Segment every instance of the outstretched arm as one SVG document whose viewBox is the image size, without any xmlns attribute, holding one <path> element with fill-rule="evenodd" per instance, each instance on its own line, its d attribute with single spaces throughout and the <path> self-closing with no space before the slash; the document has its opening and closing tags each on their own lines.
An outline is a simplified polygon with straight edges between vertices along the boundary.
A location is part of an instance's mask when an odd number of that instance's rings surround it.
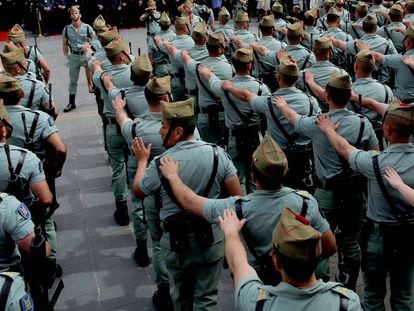
<svg viewBox="0 0 414 311">
<path fill-rule="evenodd" d="M 139 198 L 143 198 L 146 196 L 139 187 L 139 183 L 143 176 L 147 167 L 152 145 L 150 142 L 146 147 L 143 140 L 140 136 L 139 138 L 135 138 L 132 142 L 132 148 L 136 158 L 138 162 L 138 166 L 136 172 L 133 183 L 133 190 L 135 195 Z"/>
<path fill-rule="evenodd" d="M 280 96 L 276 96 L 278 97 L 273 98 L 272 103 L 278 107 L 280 111 L 283 115 L 288 121 L 290 123 L 293 125 L 295 124 L 297 119 L 299 116 L 296 111 L 290 108 L 284 98 Z"/>
<path fill-rule="evenodd" d="M 411 188 L 406 184 L 404 182 L 396 171 L 391 167 L 387 167 L 385 170 L 385 174 L 384 176 L 388 183 L 402 195 L 405 201 L 413 207 L 414 207 L 414 189 Z"/>
<path fill-rule="evenodd" d="M 223 82 L 222 87 L 224 91 L 228 91 L 230 93 L 235 97 L 240 100 L 243 101 L 250 103 L 251 101 L 257 94 L 251 92 L 246 89 L 244 89 L 234 86 L 230 81 L 226 80 L 224 81 Z"/>
</svg>

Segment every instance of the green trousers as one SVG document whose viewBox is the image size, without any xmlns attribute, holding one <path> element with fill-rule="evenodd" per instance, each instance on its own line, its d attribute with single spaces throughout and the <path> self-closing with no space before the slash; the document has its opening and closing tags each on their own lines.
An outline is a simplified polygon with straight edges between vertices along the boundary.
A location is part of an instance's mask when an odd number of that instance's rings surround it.
<svg viewBox="0 0 414 311">
<path fill-rule="evenodd" d="M 86 59 L 84 55 L 79 55 L 71 54 L 68 56 L 69 78 L 69 82 L 68 91 L 70 95 L 76 95 L 77 91 L 78 82 L 79 78 L 79 73 L 82 66 L 83 68 Z"/>
</svg>

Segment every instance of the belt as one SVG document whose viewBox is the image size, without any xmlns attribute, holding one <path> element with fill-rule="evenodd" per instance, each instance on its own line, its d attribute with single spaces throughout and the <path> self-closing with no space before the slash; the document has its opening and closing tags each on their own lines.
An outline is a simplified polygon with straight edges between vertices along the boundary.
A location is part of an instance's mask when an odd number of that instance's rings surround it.
<svg viewBox="0 0 414 311">
<path fill-rule="evenodd" d="M 255 125 L 246 126 L 242 126 L 236 127 L 231 129 L 230 132 L 232 136 L 235 136 L 240 133 L 241 130 L 244 130 L 249 129 L 250 134 L 258 133 L 260 130 L 259 125 L 255 124 Z"/>
<path fill-rule="evenodd" d="M 118 124 L 116 118 L 112 117 L 108 117 L 104 116 L 103 119 L 103 123 L 107 125 L 110 124 Z"/>
<path fill-rule="evenodd" d="M 206 107 L 199 107 L 200 111 L 200 113 L 204 114 L 208 114 L 209 113 L 218 111 L 219 112 L 224 112 L 224 108 L 222 106 L 218 105 L 210 105 Z"/>
<path fill-rule="evenodd" d="M 198 89 L 193 89 L 195 90 L 188 90 L 188 94 L 193 96 L 197 96 L 198 94 Z"/>
<path fill-rule="evenodd" d="M 385 232 L 389 231 L 391 229 L 403 226 L 406 224 L 399 222 L 389 222 L 391 223 L 385 222 L 377 222 L 367 218 L 366 225 L 367 232 L 376 235 L 383 236 Z"/>
<path fill-rule="evenodd" d="M 82 51 L 71 51 L 71 54 L 78 55 L 82 55 L 85 53 Z"/>
</svg>

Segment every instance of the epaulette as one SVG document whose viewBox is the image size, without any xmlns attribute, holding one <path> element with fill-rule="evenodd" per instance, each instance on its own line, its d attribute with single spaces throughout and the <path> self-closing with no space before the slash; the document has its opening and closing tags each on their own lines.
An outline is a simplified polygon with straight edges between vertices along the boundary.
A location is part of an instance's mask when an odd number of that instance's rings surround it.
<svg viewBox="0 0 414 311">
<path fill-rule="evenodd" d="M 350 296 L 351 291 L 348 289 L 342 286 L 339 285 L 331 288 L 330 289 L 330 290 L 338 294 L 343 297 L 348 298 L 348 299 L 351 298 L 351 294 Z"/>
<path fill-rule="evenodd" d="M 4 276 L 9 277 L 14 280 L 19 274 L 18 272 L 4 271 L 6 272 L 0 272 L 0 275 Z"/>
<path fill-rule="evenodd" d="M 304 190 L 296 190 L 295 193 L 302 197 L 306 199 L 310 199 L 311 198 L 311 194 L 308 192 Z"/>
</svg>

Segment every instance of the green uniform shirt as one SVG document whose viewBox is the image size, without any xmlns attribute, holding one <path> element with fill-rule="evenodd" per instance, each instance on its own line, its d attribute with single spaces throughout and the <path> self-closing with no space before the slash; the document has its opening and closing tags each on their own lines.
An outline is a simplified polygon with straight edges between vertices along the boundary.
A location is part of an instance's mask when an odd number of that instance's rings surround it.
<svg viewBox="0 0 414 311">
<path fill-rule="evenodd" d="M 274 20 L 274 27 L 277 28 L 287 28 L 288 24 L 285 20 L 281 18 L 278 18 Z M 283 34 L 278 32 L 275 34 L 275 38 L 280 41 L 282 41 L 286 39 L 286 36 Z"/>
<path fill-rule="evenodd" d="M 302 45 L 298 44 L 299 45 L 292 45 L 288 44 L 285 48 L 288 53 L 296 62 L 300 70 L 311 67 L 316 61 L 314 53 L 309 50 Z M 276 51 L 269 51 L 265 56 L 265 60 L 269 62 L 274 64 L 275 68 L 279 66 L 276 55 Z"/>
<path fill-rule="evenodd" d="M 223 31 L 224 37 L 225 37 L 227 41 L 229 41 L 229 37 L 234 34 L 235 31 L 233 27 L 227 24 L 225 25 L 217 24 L 215 27 L 214 32 L 218 32 Z"/>
<path fill-rule="evenodd" d="M 172 45 L 179 50 L 192 48 L 194 46 L 194 42 L 192 38 L 188 35 L 180 35 L 175 37 L 175 39 L 171 41 Z M 170 64 L 171 73 L 174 74 L 178 74 L 179 70 L 183 68 L 183 64 L 182 66 L 181 62 L 176 61 L 174 56 L 170 56 L 170 60 L 171 66 Z M 161 44 L 160 50 L 165 53 L 167 53 L 164 46 L 162 45 Z"/>
<path fill-rule="evenodd" d="M 340 69 L 329 61 L 316 61 L 308 70 L 314 75 L 314 79 L 315 83 L 316 83 L 323 88 L 325 88 L 329 80 L 330 76 L 333 71 L 339 70 Z M 296 84 L 298 88 L 303 89 L 304 89 L 304 84 L 303 75 L 300 75 L 298 80 Z"/>
<path fill-rule="evenodd" d="M 398 31 L 393 30 L 397 28 L 401 28 L 405 29 L 405 25 L 403 23 L 399 22 L 390 22 L 390 23 L 378 29 L 377 34 L 382 37 L 387 39 L 391 39 L 398 53 L 402 53 L 404 49 L 403 44 L 404 34 Z"/>
<path fill-rule="evenodd" d="M 70 24 L 64 27 L 62 34 L 62 36 L 68 40 L 68 43 L 71 53 L 72 51 L 77 52 L 82 52 L 83 46 L 86 41 L 87 43 L 88 37 L 91 41 L 95 36 L 95 33 L 93 29 L 90 25 L 81 22 L 81 24 L 78 31 L 77 31 L 73 25 L 74 24 Z"/>
<path fill-rule="evenodd" d="M 35 76 L 30 73 L 27 73 L 23 75 L 15 76 L 15 78 L 20 82 L 22 89 L 24 93 L 24 97 L 22 98 L 20 103 L 24 106 L 34 110 L 38 110 L 42 108 L 42 105 L 48 105 L 49 101 L 49 93 L 42 81 L 36 80 Z M 29 100 L 33 91 L 33 94 L 31 102 Z"/>
<path fill-rule="evenodd" d="M 244 29 L 240 29 L 240 30 L 235 31 L 234 35 L 238 37 L 243 43 L 244 47 L 249 47 L 249 43 L 251 43 L 257 41 L 257 39 L 256 35 L 255 35 L 249 31 Z M 233 51 L 237 50 L 239 48 L 232 43 L 232 47 Z"/>
<path fill-rule="evenodd" d="M 305 26 L 305 32 L 309 34 L 311 38 L 307 39 L 303 38 L 302 44 L 307 48 L 311 50 L 315 41 L 319 36 L 320 38 L 321 33 L 319 29 L 315 27 L 311 26 Z"/>
<path fill-rule="evenodd" d="M 363 18 L 360 18 L 353 23 L 352 23 L 349 21 L 345 21 L 342 25 L 341 27 L 343 31 L 352 36 L 353 39 L 359 39 L 364 36 L 365 33 L 364 33 L 362 29 L 353 25 L 354 24 L 361 26 L 362 26 L 364 20 L 364 16 Z"/>
<path fill-rule="evenodd" d="M 92 53 L 87 53 L 86 55 L 86 59 L 88 66 L 89 69 L 93 68 L 92 67 L 93 62 L 96 60 L 91 57 L 95 56 L 97 60 L 101 61 L 102 65 L 101 66 L 103 70 L 105 70 L 111 66 L 111 64 L 101 43 L 98 39 L 93 39 L 90 43 L 94 52 Z"/>
<path fill-rule="evenodd" d="M 260 75 L 267 72 L 271 72 L 275 70 L 272 64 L 265 61 L 264 57 L 259 54 L 255 52 L 254 53 L 254 65 L 252 75 L 255 77 L 260 78 Z M 257 43 L 265 47 L 271 51 L 277 51 L 286 46 L 287 45 L 275 39 L 274 37 L 270 36 L 263 36 Z"/>
<path fill-rule="evenodd" d="M 167 54 L 163 52 L 158 47 L 155 42 L 152 37 L 152 39 L 148 41 L 148 53 L 153 55 L 154 59 L 154 70 L 156 77 L 162 77 L 169 74 L 170 72 L 169 58 Z M 176 34 L 170 30 L 161 30 L 158 34 L 161 38 L 170 42 L 176 38 Z"/>
<path fill-rule="evenodd" d="M 137 117 L 147 112 L 148 112 L 148 105 L 147 101 L 145 97 L 145 86 L 134 85 L 129 87 L 120 89 L 114 88 L 109 91 L 109 98 L 111 102 L 118 96 L 121 96 L 121 90 L 125 91 L 126 106 L 133 117 Z"/>
<path fill-rule="evenodd" d="M 13 281 L 8 295 L 7 302 L 5 306 L 5 310 L 12 311 L 30 311 L 34 309 L 33 302 L 31 296 L 27 293 L 25 289 L 26 285 L 24 280 L 19 273 L 15 272 L 2 272 L 0 275 L 0 287 L 1 289 L 6 279 L 7 278 L 11 278 Z"/>
</svg>

